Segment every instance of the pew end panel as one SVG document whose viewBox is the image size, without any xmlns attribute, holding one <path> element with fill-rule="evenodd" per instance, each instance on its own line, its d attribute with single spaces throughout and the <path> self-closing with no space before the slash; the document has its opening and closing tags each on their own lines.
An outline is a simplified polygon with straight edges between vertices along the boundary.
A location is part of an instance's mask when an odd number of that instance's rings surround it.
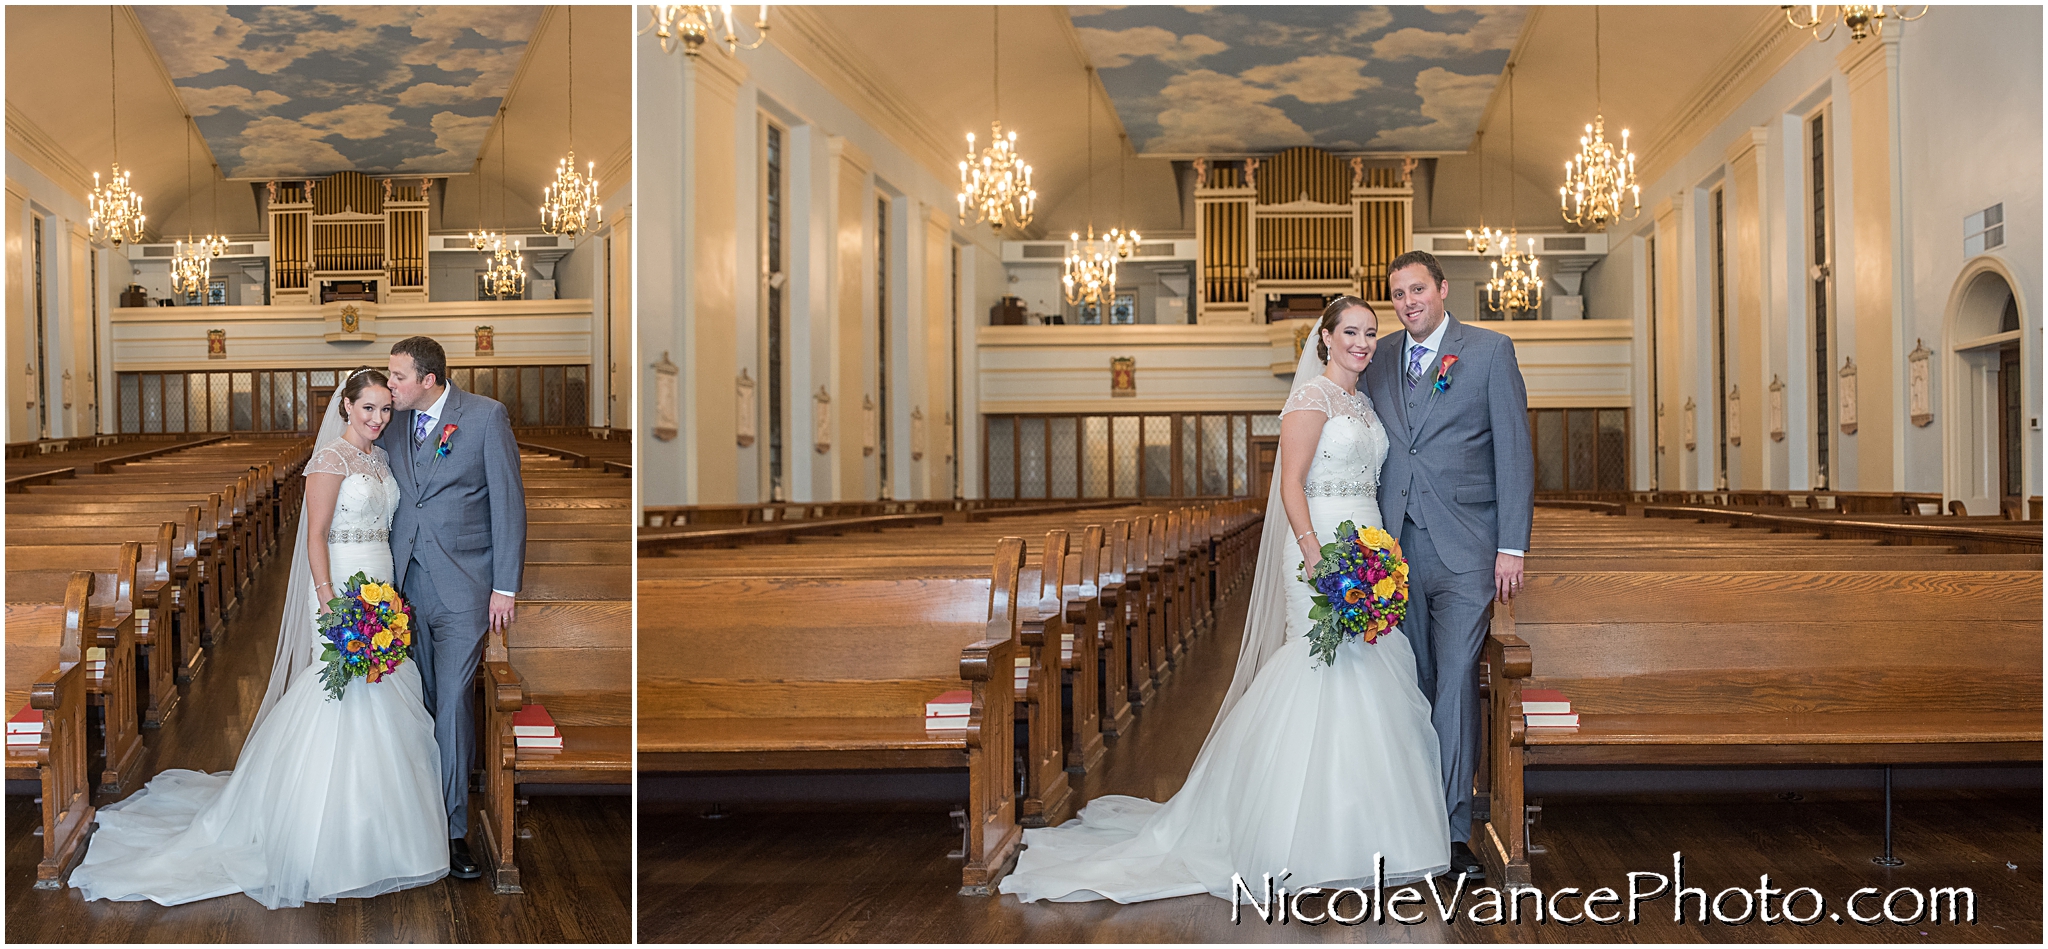
<svg viewBox="0 0 2048 949">
<path fill-rule="evenodd" d="M 479 676 L 484 690 L 483 737 L 478 754 L 484 764 L 484 795 L 477 815 L 493 890 L 503 895 L 522 892 L 515 850 L 520 835 L 518 786 L 529 783 L 557 785 L 618 785 L 632 781 L 632 698 L 626 684 L 631 681 L 631 603 L 626 600 L 537 602 L 526 605 L 508 640 L 504 634 L 490 634 Z M 511 717 L 527 704 L 545 705 L 562 738 L 562 749 L 518 748 Z"/>
<path fill-rule="evenodd" d="M 97 579 L 90 571 L 77 571 L 69 581 L 61 610 L 51 620 L 62 625 L 55 645 L 18 646 L 11 640 L 6 655 L 6 711 L 10 718 L 25 705 L 43 712 L 44 728 L 39 745 L 6 749 L 7 778 L 36 780 L 40 791 L 42 855 L 37 865 L 34 889 L 61 890 L 71 869 L 83 855 L 95 812 L 91 799 L 91 780 L 87 758 L 86 709 L 89 699 L 83 648 L 84 626 Z M 9 634 L 27 620 L 16 606 L 8 606 Z"/>
</svg>

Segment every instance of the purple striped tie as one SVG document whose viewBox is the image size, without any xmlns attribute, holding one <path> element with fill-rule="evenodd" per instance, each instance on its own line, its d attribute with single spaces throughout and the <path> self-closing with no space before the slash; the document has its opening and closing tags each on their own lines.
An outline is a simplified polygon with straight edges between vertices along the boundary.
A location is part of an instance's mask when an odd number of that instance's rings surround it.
<svg viewBox="0 0 2048 949">
<path fill-rule="evenodd" d="M 1423 372 L 1422 362 L 1428 352 L 1427 346 L 1420 344 L 1416 344 L 1411 346 L 1409 363 L 1406 374 L 1407 387 L 1411 390 L 1416 386 Z"/>
</svg>

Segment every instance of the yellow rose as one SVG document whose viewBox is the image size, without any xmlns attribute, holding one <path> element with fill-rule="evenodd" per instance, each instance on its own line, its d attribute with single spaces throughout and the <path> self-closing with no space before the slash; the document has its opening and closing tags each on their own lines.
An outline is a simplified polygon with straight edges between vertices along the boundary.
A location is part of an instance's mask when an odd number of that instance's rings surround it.
<svg viewBox="0 0 2048 949">
<path fill-rule="evenodd" d="M 394 635 L 390 629 L 386 628 L 381 630 L 373 636 L 372 642 L 376 649 L 381 650 L 388 649 L 394 640 Z"/>
<path fill-rule="evenodd" d="M 1368 526 L 1359 531 L 1359 536 L 1367 545 L 1376 549 L 1384 549 L 1392 544 L 1392 537 L 1381 528 Z"/>
<path fill-rule="evenodd" d="M 1373 587 L 1373 593 L 1380 598 L 1390 598 L 1395 591 L 1396 585 L 1395 579 L 1390 576 L 1380 579 Z"/>
<path fill-rule="evenodd" d="M 365 603 L 374 605 L 381 602 L 381 586 L 373 582 L 366 582 L 361 587 L 359 597 Z"/>
<path fill-rule="evenodd" d="M 409 628 L 409 615 L 401 612 L 394 614 L 390 619 L 388 625 L 392 628 L 402 630 Z"/>
<path fill-rule="evenodd" d="M 1409 567 L 1406 561 L 1400 561 L 1395 568 L 1396 572 L 1404 579 L 1409 575 Z"/>
</svg>

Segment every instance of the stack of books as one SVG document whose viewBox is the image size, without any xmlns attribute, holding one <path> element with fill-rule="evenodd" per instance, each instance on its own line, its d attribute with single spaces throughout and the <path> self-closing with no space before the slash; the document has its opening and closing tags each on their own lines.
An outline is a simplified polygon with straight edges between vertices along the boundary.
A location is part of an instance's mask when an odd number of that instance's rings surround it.
<svg viewBox="0 0 2048 949">
<path fill-rule="evenodd" d="M 1579 715 L 1572 710 L 1571 702 L 1561 691 L 1549 689 L 1526 689 L 1521 690 L 1522 708 L 1526 726 L 1533 728 L 1575 727 L 1579 726 Z"/>
<path fill-rule="evenodd" d="M 556 724 L 543 705 L 529 703 L 513 715 L 513 731 L 517 748 L 528 749 L 559 750 L 564 746 Z"/>
<path fill-rule="evenodd" d="M 929 731 L 967 728 L 972 702 L 971 691 L 964 689 L 957 689 L 942 693 L 925 704 L 925 727 Z"/>
<path fill-rule="evenodd" d="M 90 678 L 103 679 L 105 674 L 106 649 L 102 647 L 91 647 L 86 650 L 87 668 L 87 673 Z"/>
<path fill-rule="evenodd" d="M 9 750 L 26 747 L 34 747 L 40 744 L 44 720 L 43 711 L 31 707 L 25 706 L 7 721 L 6 744 Z"/>
</svg>

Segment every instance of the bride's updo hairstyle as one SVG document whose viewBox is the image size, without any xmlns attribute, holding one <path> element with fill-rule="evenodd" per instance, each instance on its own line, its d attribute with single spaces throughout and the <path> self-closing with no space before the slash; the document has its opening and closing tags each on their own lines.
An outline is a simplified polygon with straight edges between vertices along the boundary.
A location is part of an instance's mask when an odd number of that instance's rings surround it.
<svg viewBox="0 0 2048 949">
<path fill-rule="evenodd" d="M 372 387 L 383 387 L 388 389 L 388 379 L 382 371 L 365 366 L 356 370 L 348 377 L 341 390 L 341 399 L 337 406 L 337 413 L 345 420 L 348 416 L 348 405 L 357 400 L 365 389 Z"/>
<path fill-rule="evenodd" d="M 1315 327 L 1316 351 L 1320 359 L 1327 364 L 1329 360 L 1327 344 L 1322 337 L 1326 333 L 1333 333 L 1343 313 L 1354 307 L 1366 309 L 1369 315 L 1374 314 L 1368 303 L 1361 298 L 1350 295 L 1340 295 L 1325 308 Z"/>
</svg>

